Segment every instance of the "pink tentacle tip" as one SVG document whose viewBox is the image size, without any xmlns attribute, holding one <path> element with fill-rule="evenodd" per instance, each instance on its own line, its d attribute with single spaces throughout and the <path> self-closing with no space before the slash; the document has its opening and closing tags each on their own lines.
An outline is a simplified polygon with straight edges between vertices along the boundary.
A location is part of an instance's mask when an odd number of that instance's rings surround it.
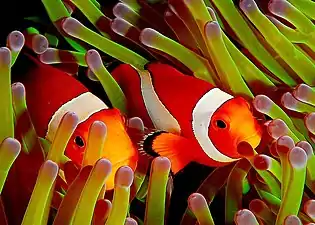
<svg viewBox="0 0 315 225">
<path fill-rule="evenodd" d="M 83 27 L 83 24 L 79 22 L 79 21 L 74 18 L 70 17 L 67 18 L 62 21 L 62 28 L 67 34 L 74 35 L 78 32 L 79 29 Z"/>
<path fill-rule="evenodd" d="M 42 166 L 42 170 L 45 174 L 46 175 L 51 178 L 53 179 L 57 179 L 56 178 L 58 174 L 59 167 L 58 167 L 57 163 L 53 162 L 55 161 L 47 160 L 47 162 L 46 160 Z"/>
<path fill-rule="evenodd" d="M 127 125 L 129 128 L 133 128 L 138 130 L 144 132 L 145 129 L 144 124 L 141 118 L 137 117 L 133 117 L 128 120 Z"/>
<path fill-rule="evenodd" d="M 190 195 L 188 199 L 189 208 L 194 212 L 200 211 L 201 210 L 205 208 L 206 206 L 207 208 L 207 203 L 203 195 L 202 195 L 198 193 L 194 193 Z"/>
<path fill-rule="evenodd" d="M 312 146 L 306 141 L 301 141 L 297 143 L 296 146 L 302 148 L 306 153 L 309 159 L 312 155 L 314 155 Z"/>
<path fill-rule="evenodd" d="M 281 101 L 282 105 L 288 109 L 292 110 L 296 110 L 297 107 L 299 102 L 298 101 L 298 100 L 294 98 L 292 94 L 288 92 L 287 92 L 282 96 Z"/>
<path fill-rule="evenodd" d="M 96 170 L 102 171 L 102 173 L 104 173 L 108 175 L 111 173 L 112 169 L 112 165 L 110 161 L 104 158 L 100 159 L 96 162 L 95 167 Z"/>
<path fill-rule="evenodd" d="M 126 217 L 125 225 L 137 225 L 138 224 L 137 221 L 132 218 L 128 217 L 127 219 Z"/>
<path fill-rule="evenodd" d="M 244 13 L 249 13 L 257 10 L 258 9 L 257 5 L 254 0 L 241 0 L 239 4 L 240 7 Z"/>
<path fill-rule="evenodd" d="M 304 212 L 309 216 L 312 218 L 315 218 L 315 200 L 311 199 L 312 200 L 307 200 L 309 201 L 305 202 L 304 207 Z"/>
<path fill-rule="evenodd" d="M 120 2 L 116 4 L 113 8 L 113 15 L 119 18 L 123 17 L 127 14 L 130 13 L 130 9 L 131 10 L 128 6 L 123 3 Z"/>
<path fill-rule="evenodd" d="M 298 147 L 294 147 L 294 148 L 290 150 L 289 155 L 289 159 L 291 166 L 297 169 L 300 169 L 305 167 L 307 162 L 307 157 L 306 153 L 302 148 Z"/>
<path fill-rule="evenodd" d="M 141 31 L 140 36 L 139 38 L 142 43 L 146 45 L 150 45 L 149 46 L 156 40 L 156 37 L 160 34 L 157 31 L 151 28 L 146 28 Z"/>
<path fill-rule="evenodd" d="M 270 136 L 274 138 L 274 139 L 278 139 L 278 138 L 287 134 L 289 130 L 286 124 L 283 120 L 279 119 L 275 119 L 269 124 L 267 130 Z"/>
<path fill-rule="evenodd" d="M 101 67 L 103 63 L 100 55 L 101 54 L 97 53 L 99 52 L 93 49 L 91 49 L 87 51 L 85 56 L 86 62 L 92 71 L 96 70 L 100 67 Z"/>
<path fill-rule="evenodd" d="M 17 83 L 14 83 L 11 85 L 13 97 L 13 99 L 21 99 L 25 97 L 25 88 L 23 84 L 19 82 L 15 82 Z"/>
<path fill-rule="evenodd" d="M 11 61 L 11 52 L 9 48 L 5 47 L 1 47 L 0 50 L 0 66 L 1 64 L 4 65 L 10 65 Z"/>
<path fill-rule="evenodd" d="M 25 38 L 23 34 L 19 31 L 14 31 L 9 34 L 7 39 L 8 45 L 9 46 L 11 50 L 16 51 L 16 52 L 21 50 L 25 43 Z"/>
<path fill-rule="evenodd" d="M 48 64 L 57 60 L 56 57 L 58 57 L 58 50 L 53 48 L 47 48 L 44 52 L 40 54 L 39 58 L 42 63 L 44 63 Z"/>
<path fill-rule="evenodd" d="M 171 163 L 169 159 L 165 157 L 158 157 L 153 160 L 153 170 L 156 171 L 161 171 L 159 172 L 165 171 L 169 171 L 171 167 Z"/>
<path fill-rule="evenodd" d="M 294 215 L 290 215 L 286 217 L 284 221 L 284 225 L 302 225 L 302 224 L 301 220 L 296 216 Z"/>
<path fill-rule="evenodd" d="M 221 29 L 217 21 L 210 21 L 212 22 L 208 22 L 205 26 L 205 30 L 206 36 L 210 38 L 213 37 L 217 37 L 221 35 Z"/>
<path fill-rule="evenodd" d="M 20 153 L 21 149 L 21 145 L 19 141 L 13 138 L 9 137 L 5 139 L 4 140 L 1 145 L 0 151 L 4 149 L 5 149 L 14 157 L 18 155 Z"/>
<path fill-rule="evenodd" d="M 105 135 L 106 135 L 107 130 L 107 126 L 101 121 L 94 121 L 90 128 L 93 133 L 97 135 L 100 138 L 104 136 Z"/>
<path fill-rule="evenodd" d="M 32 47 L 33 51 L 37 54 L 42 54 L 48 49 L 49 45 L 49 43 L 46 37 L 42 35 L 38 34 L 36 35 L 32 38 Z"/>
<path fill-rule="evenodd" d="M 111 28 L 114 32 L 123 36 L 127 33 L 132 26 L 131 24 L 123 19 L 119 18 L 116 18 L 112 20 L 111 24 Z"/>
<path fill-rule="evenodd" d="M 271 109 L 273 105 L 273 101 L 268 97 L 264 95 L 258 95 L 254 98 L 253 103 L 253 105 L 257 111 L 261 112 L 262 113 L 268 113 Z"/>
<path fill-rule="evenodd" d="M 315 113 L 313 112 L 309 114 L 305 117 L 304 121 L 305 123 L 305 125 L 310 132 L 314 134 L 315 132 Z"/>
<path fill-rule="evenodd" d="M 74 112 L 67 112 L 63 117 L 63 118 L 60 124 L 62 125 L 64 123 L 71 126 L 71 128 L 73 128 L 74 130 L 75 125 L 76 127 L 79 122 L 79 118 L 78 115 Z"/>
<path fill-rule="evenodd" d="M 286 135 L 279 137 L 277 141 L 277 148 L 282 147 L 287 147 L 285 148 L 290 149 L 294 148 L 295 145 L 293 139 L 289 136 Z"/>
<path fill-rule="evenodd" d="M 284 15 L 286 10 L 287 10 L 288 6 L 287 2 L 282 0 L 273 0 L 268 3 L 268 8 L 270 12 L 274 14 L 279 16 L 283 16 Z"/>
<path fill-rule="evenodd" d="M 129 188 L 133 182 L 134 174 L 131 168 L 127 166 L 122 166 L 124 167 L 120 167 L 118 171 L 116 173 L 115 179 L 115 183 L 116 185 Z"/>
<path fill-rule="evenodd" d="M 236 213 L 234 218 L 234 222 L 238 225 L 249 224 L 247 225 L 253 224 L 257 224 L 255 223 L 256 219 L 254 215 L 250 210 L 246 209 L 241 209 L 243 210 L 240 210 Z"/>
<path fill-rule="evenodd" d="M 305 102 L 309 101 L 310 97 L 310 96 L 314 95 L 314 92 L 311 87 L 305 84 L 301 84 L 299 85 L 293 90 L 293 94 L 296 99 L 297 97 L 297 99 Z"/>
</svg>

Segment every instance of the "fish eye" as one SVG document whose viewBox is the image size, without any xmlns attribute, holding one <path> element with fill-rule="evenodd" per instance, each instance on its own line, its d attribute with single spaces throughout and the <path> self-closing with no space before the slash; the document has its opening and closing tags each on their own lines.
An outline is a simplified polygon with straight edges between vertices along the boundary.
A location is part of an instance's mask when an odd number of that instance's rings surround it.
<svg viewBox="0 0 315 225">
<path fill-rule="evenodd" d="M 227 126 L 227 124 L 222 120 L 216 120 L 215 123 L 216 126 L 221 129 L 225 129 Z"/>
<path fill-rule="evenodd" d="M 80 136 L 76 136 L 74 140 L 75 144 L 81 148 L 85 146 L 83 145 L 85 145 L 83 140 Z"/>
</svg>

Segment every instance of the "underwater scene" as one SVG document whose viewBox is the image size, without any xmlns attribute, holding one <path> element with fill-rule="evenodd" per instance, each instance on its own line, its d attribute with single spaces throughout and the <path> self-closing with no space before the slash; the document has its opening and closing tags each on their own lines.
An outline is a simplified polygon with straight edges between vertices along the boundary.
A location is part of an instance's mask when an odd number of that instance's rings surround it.
<svg viewBox="0 0 315 225">
<path fill-rule="evenodd" d="M 1 4 L 3 12 L 1 16 L 0 51 L 0 225 L 195 225 L 315 225 L 315 58 L 315 0 L 41 0 L 27 1 L 11 0 Z"/>
</svg>

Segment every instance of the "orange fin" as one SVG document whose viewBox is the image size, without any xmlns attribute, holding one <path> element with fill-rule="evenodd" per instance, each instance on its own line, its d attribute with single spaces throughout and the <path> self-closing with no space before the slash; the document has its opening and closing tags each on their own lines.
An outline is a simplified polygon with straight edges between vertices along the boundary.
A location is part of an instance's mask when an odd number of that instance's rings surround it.
<svg viewBox="0 0 315 225">
<path fill-rule="evenodd" d="M 175 174 L 184 168 L 188 164 L 192 161 L 192 159 L 187 151 L 190 151 L 191 141 L 188 139 L 175 134 L 169 133 L 163 131 L 159 131 L 151 134 L 147 136 L 143 142 L 143 150 L 147 153 L 153 156 L 160 156 L 167 157 L 171 162 L 171 171 Z"/>
</svg>

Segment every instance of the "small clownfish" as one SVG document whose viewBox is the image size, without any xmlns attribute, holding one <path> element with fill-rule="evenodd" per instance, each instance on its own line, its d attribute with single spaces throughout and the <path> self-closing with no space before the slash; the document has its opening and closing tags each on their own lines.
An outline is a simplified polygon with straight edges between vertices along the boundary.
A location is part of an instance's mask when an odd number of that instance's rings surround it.
<svg viewBox="0 0 315 225">
<path fill-rule="evenodd" d="M 112 71 L 112 75 L 116 80 L 122 89 L 127 99 L 127 106 L 128 116 L 137 116 L 141 118 L 146 126 L 160 130 L 149 134 L 141 143 L 143 150 L 152 155 L 158 155 L 167 157 L 171 160 L 172 166 L 172 172 L 175 174 L 192 161 L 209 166 L 214 167 L 221 166 L 237 160 L 241 157 L 237 151 L 237 145 L 243 141 L 247 141 L 254 149 L 259 145 L 262 135 L 262 130 L 252 113 L 250 104 L 243 97 L 234 97 L 224 92 L 205 81 L 183 74 L 174 68 L 168 65 L 159 63 L 152 63 L 147 65 L 147 70 L 141 71 L 135 69 L 129 65 L 123 64 L 117 67 Z"/>
<path fill-rule="evenodd" d="M 113 189 L 114 185 L 114 176 L 119 167 L 127 165 L 135 170 L 138 158 L 138 153 L 135 146 L 129 137 L 125 125 L 125 119 L 119 110 L 109 107 L 96 96 L 89 92 L 87 88 L 74 78 L 64 72 L 49 65 L 45 65 L 35 59 L 31 59 L 35 62 L 35 66 L 24 76 L 18 80 L 25 85 L 26 93 L 26 100 L 31 119 L 33 123 L 38 136 L 43 138 L 50 142 L 52 142 L 57 129 L 63 116 L 68 112 L 75 112 L 79 118 L 79 123 L 69 141 L 64 154 L 76 164 L 80 166 L 82 162 L 87 143 L 89 130 L 90 127 L 94 121 L 101 121 L 107 125 L 107 134 L 103 151 L 102 152 L 102 157 L 107 158 L 112 164 L 112 172 L 108 178 L 106 184 L 108 190 Z"/>
</svg>

